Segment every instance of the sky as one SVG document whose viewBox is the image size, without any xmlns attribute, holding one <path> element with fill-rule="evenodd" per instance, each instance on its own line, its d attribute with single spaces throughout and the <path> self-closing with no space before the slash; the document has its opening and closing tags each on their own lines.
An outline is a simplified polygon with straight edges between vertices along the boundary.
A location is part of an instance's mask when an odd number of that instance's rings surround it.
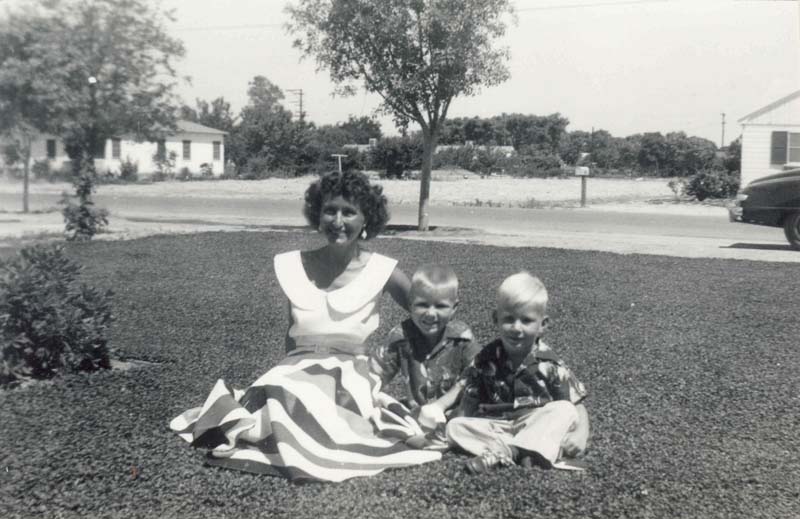
<svg viewBox="0 0 800 519">
<path fill-rule="evenodd" d="M 512 0 L 517 10 L 517 23 L 510 25 L 502 43 L 510 49 L 510 77 L 504 84 L 483 90 L 478 96 L 455 98 L 449 117 L 489 117 L 503 113 L 546 115 L 557 112 L 570 120 L 569 130 L 606 129 L 616 136 L 652 131 L 682 131 L 721 143 L 724 112 L 726 144 L 742 132 L 736 120 L 800 88 L 800 0 Z M 286 92 L 285 107 L 296 110 L 297 96 L 285 91 L 303 89 L 303 107 L 308 119 L 318 124 L 334 124 L 353 116 L 373 115 L 380 98 L 363 92 L 350 98 L 332 97 L 333 87 L 326 70 L 317 71 L 313 59 L 301 60 L 301 53 L 292 47 L 293 36 L 285 31 L 287 0 L 159 0 L 164 8 L 173 9 L 177 20 L 169 26 L 172 34 L 185 42 L 186 57 L 178 63 L 179 73 L 192 79 L 180 85 L 179 94 L 191 106 L 196 98 L 208 100 L 222 96 L 238 111 L 246 101 L 247 84 L 255 75 L 263 75 Z M 380 118 L 384 134 L 397 134 L 390 117 Z"/>
</svg>

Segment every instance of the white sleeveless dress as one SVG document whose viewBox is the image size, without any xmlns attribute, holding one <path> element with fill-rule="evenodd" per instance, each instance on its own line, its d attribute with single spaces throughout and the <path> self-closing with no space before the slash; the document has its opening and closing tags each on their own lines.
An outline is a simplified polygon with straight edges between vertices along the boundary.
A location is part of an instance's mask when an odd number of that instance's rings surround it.
<svg viewBox="0 0 800 519">
<path fill-rule="evenodd" d="M 379 435 L 382 412 L 374 405 L 380 384 L 377 377 L 370 375 L 364 342 L 379 325 L 378 304 L 384 287 L 396 264 L 395 260 L 373 253 L 361 273 L 348 285 L 329 292 L 317 288 L 307 277 L 298 250 L 275 256 L 275 270 L 280 286 L 290 301 L 293 320 L 289 333 L 297 346 L 286 358 L 253 383 L 246 391 L 233 390 L 219 379 L 202 407 L 189 410 L 172 420 L 169 427 L 194 446 L 210 448 L 208 463 L 212 465 L 285 477 L 294 481 L 342 481 L 354 477 L 374 475 L 388 468 L 410 466 L 437 460 L 442 456 L 437 452 L 411 449 L 402 442 Z"/>
</svg>

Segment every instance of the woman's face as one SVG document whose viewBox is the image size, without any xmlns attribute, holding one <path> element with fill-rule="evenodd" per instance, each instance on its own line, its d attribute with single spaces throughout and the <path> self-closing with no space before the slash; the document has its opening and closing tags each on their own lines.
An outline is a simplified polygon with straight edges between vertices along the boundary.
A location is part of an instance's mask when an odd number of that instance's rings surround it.
<svg viewBox="0 0 800 519">
<path fill-rule="evenodd" d="M 324 199 L 321 210 L 319 231 L 326 237 L 329 244 L 345 245 L 358 239 L 365 224 L 365 217 L 359 206 L 340 196 Z"/>
</svg>

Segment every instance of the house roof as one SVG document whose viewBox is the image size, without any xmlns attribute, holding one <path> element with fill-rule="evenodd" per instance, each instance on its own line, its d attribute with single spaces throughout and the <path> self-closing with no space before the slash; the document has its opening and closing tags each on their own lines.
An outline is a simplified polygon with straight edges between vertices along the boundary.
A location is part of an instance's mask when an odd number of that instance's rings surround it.
<svg viewBox="0 0 800 519">
<path fill-rule="evenodd" d="M 212 128 L 193 122 L 185 120 L 178 120 L 177 125 L 179 132 L 188 133 L 198 133 L 217 134 L 224 135 L 228 133 L 226 132 Z"/>
<path fill-rule="evenodd" d="M 779 107 L 800 97 L 800 89 L 770 104 L 743 117 L 738 120 L 739 123 L 746 123 L 762 115 L 772 111 Z"/>
</svg>

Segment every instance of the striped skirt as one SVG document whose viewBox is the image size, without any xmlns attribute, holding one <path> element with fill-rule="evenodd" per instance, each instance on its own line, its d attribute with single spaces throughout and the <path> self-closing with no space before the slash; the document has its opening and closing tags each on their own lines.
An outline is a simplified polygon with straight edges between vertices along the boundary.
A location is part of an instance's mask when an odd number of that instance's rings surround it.
<svg viewBox="0 0 800 519">
<path fill-rule="evenodd" d="M 210 465 L 284 477 L 294 481 L 341 481 L 352 478 L 375 475 L 386 469 L 412 466 L 440 459 L 440 452 L 412 449 L 399 440 L 410 435 L 395 424 L 385 422 L 385 410 L 374 406 L 380 383 L 369 373 L 366 357 L 341 354 L 303 353 L 289 356 L 261 377 L 245 391 L 234 390 L 219 379 L 202 407 L 188 410 L 171 421 L 170 428 L 194 446 L 209 449 L 208 461 Z"/>
</svg>

